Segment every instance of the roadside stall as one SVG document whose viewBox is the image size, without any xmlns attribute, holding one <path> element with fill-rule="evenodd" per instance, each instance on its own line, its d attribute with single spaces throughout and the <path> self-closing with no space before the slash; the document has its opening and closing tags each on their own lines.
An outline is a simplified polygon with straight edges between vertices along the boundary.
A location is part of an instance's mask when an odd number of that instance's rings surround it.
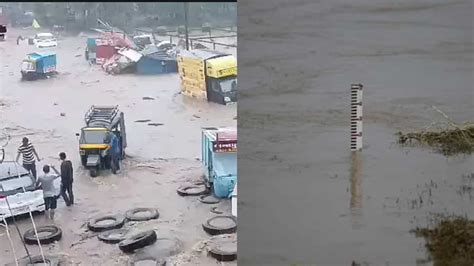
<svg viewBox="0 0 474 266">
<path fill-rule="evenodd" d="M 216 197 L 221 198 L 230 198 L 234 192 L 236 197 L 237 171 L 237 130 L 234 128 L 204 128 L 202 132 L 202 160 L 204 171 L 204 178 L 207 187 L 211 189 Z"/>
</svg>

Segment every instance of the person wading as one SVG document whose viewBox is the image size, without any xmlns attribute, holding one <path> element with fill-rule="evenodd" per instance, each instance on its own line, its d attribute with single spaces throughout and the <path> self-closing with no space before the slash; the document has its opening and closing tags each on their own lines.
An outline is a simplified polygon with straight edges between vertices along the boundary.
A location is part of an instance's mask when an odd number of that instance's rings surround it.
<svg viewBox="0 0 474 266">
<path fill-rule="evenodd" d="M 70 206 L 74 204 L 74 198 L 72 186 L 73 184 L 73 169 L 71 161 L 70 161 L 66 159 L 66 155 L 63 151 L 59 155 L 61 161 L 62 161 L 60 169 L 61 171 L 60 175 L 61 177 L 61 187 L 60 192 L 67 206 Z M 57 174 L 59 174 L 58 171 Z"/>
<path fill-rule="evenodd" d="M 35 161 L 35 155 L 39 163 L 40 159 L 33 145 L 29 140 L 27 137 L 23 137 L 22 144 L 18 149 L 16 160 L 18 162 L 21 153 L 23 156 L 23 166 L 26 170 L 31 172 L 35 179 L 37 178 L 37 175 Z"/>
<path fill-rule="evenodd" d="M 43 169 L 44 174 L 40 176 L 36 182 L 36 188 L 41 184 L 43 192 L 44 201 L 45 207 L 45 214 L 49 219 L 54 219 L 54 213 L 57 206 L 57 200 L 58 196 L 57 194 L 57 190 L 54 185 L 54 180 L 60 176 L 58 175 L 54 175 L 50 174 L 50 166 L 44 164 Z M 53 165 L 51 168 L 56 171 Z"/>
<path fill-rule="evenodd" d="M 109 141 L 109 145 L 110 143 L 108 150 L 111 157 L 111 169 L 113 174 L 117 174 L 120 170 L 120 167 L 121 151 L 118 137 L 113 133 L 109 131 L 109 137 L 108 135 Z"/>
</svg>

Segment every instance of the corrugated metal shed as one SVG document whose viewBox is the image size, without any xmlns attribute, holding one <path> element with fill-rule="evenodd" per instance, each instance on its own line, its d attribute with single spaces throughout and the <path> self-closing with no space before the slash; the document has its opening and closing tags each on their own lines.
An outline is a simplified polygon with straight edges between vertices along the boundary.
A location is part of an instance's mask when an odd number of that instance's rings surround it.
<svg viewBox="0 0 474 266">
<path fill-rule="evenodd" d="M 118 51 L 118 54 L 122 55 L 126 57 L 132 61 L 134 62 L 138 62 L 141 58 L 143 55 L 140 53 L 132 49 L 127 48 L 123 48 Z"/>
</svg>

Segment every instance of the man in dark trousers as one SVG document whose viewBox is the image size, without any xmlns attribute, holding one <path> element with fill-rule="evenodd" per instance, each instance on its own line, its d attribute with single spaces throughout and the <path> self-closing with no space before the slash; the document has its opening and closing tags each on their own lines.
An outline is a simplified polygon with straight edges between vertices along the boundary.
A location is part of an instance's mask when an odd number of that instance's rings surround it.
<svg viewBox="0 0 474 266">
<path fill-rule="evenodd" d="M 107 149 L 111 158 L 111 169 L 113 174 L 115 174 L 119 173 L 120 169 L 121 152 L 119 140 L 117 136 L 112 132 L 109 132 L 107 138 L 107 142 L 109 143 L 109 147 Z"/>
<path fill-rule="evenodd" d="M 35 161 L 35 155 L 39 163 L 40 159 L 33 145 L 29 140 L 27 137 L 24 137 L 22 141 L 22 145 L 19 146 L 17 155 L 16 160 L 18 162 L 21 153 L 23 156 L 23 167 L 33 175 L 36 180 L 37 176 Z"/>
<path fill-rule="evenodd" d="M 73 169 L 71 161 L 67 160 L 66 159 L 66 155 L 63 151 L 59 155 L 59 156 L 62 162 L 60 167 L 61 173 L 60 172 L 61 178 L 61 194 L 67 206 L 73 205 L 74 203 L 74 197 L 72 189 L 73 181 Z"/>
</svg>

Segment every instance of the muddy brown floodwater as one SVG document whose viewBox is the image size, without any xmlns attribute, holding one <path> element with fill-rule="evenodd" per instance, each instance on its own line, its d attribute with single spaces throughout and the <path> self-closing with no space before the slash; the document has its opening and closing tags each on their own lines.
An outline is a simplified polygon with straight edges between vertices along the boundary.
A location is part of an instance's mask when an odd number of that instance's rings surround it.
<svg viewBox="0 0 474 266">
<path fill-rule="evenodd" d="M 54 78 L 29 82 L 20 82 L 20 63 L 26 54 L 36 50 L 30 45 L 16 45 L 16 36 L 32 34 L 23 30 L 11 29 L 7 41 L 0 43 L 0 118 L 1 128 L 6 128 L 12 138 L 7 148 L 7 159 L 13 159 L 18 145 L 23 136 L 28 136 L 36 146 L 42 161 L 37 164 L 38 170 L 43 163 L 59 164 L 56 158 L 59 151 L 65 151 L 74 164 L 75 174 L 74 190 L 76 198 L 75 207 L 67 208 L 62 200 L 59 201 L 55 223 L 63 229 L 63 239 L 55 245 L 43 246 L 45 253 L 63 256 L 65 265 L 126 265 L 129 256 L 123 255 L 117 246 L 103 243 L 86 231 L 85 223 L 94 215 L 123 213 L 127 210 L 136 207 L 152 207 L 160 210 L 160 218 L 155 221 L 141 222 L 125 225 L 133 230 L 155 229 L 160 237 L 180 240 L 174 249 L 165 251 L 155 246 L 142 250 L 143 255 L 172 256 L 170 260 L 177 265 L 213 265 L 218 263 L 204 252 L 208 237 L 201 227 L 202 223 L 216 214 L 211 213 L 209 205 L 203 204 L 193 197 L 184 198 L 177 195 L 176 190 L 182 183 L 201 179 L 200 153 L 201 143 L 201 126 L 236 126 L 236 106 L 222 106 L 185 98 L 179 94 L 179 78 L 177 74 L 157 76 L 145 76 L 133 75 L 109 76 L 97 66 L 90 66 L 83 57 L 86 37 L 65 37 L 59 39 L 59 45 L 56 49 L 59 75 Z M 118 105 L 125 115 L 128 143 L 127 153 L 130 158 L 123 160 L 123 172 L 116 176 L 104 171 L 99 177 L 91 179 L 79 164 L 78 141 L 75 135 L 83 125 L 84 114 L 92 104 L 99 105 Z M 0 229 L 0 265 L 14 260 L 4 229 Z M 17 253 L 22 256 L 26 255 L 17 233 L 11 230 Z M 31 227 L 30 219 L 24 218 L 17 221 L 22 233 Z M 223 201 L 217 206 L 230 214 L 230 202 Z M 48 224 L 41 214 L 34 217 L 37 225 Z M 27 246 L 32 254 L 40 254 L 37 246 Z M 157 123 L 163 125 L 153 127 L 147 123 Z M 138 120 L 151 120 L 146 123 L 134 122 Z M 153 100 L 143 100 L 150 96 Z"/>
<path fill-rule="evenodd" d="M 239 14 L 245 14 L 246 19 L 239 20 L 239 49 L 246 49 L 239 56 L 241 82 L 239 86 L 239 184 L 242 213 L 258 213 L 258 221 L 251 229 L 254 235 L 240 227 L 239 250 L 250 257 L 245 261 L 251 265 L 349 265 L 354 261 L 363 265 L 421 265 L 426 256 L 423 240 L 415 237 L 409 231 L 428 222 L 431 213 L 452 213 L 474 217 L 474 205 L 471 197 L 458 191 L 464 185 L 463 175 L 474 172 L 472 155 L 447 158 L 427 148 L 402 148 L 396 145 L 398 131 L 408 132 L 417 131 L 435 121 L 444 121 L 430 106 L 435 105 L 457 122 L 472 121 L 474 112 L 473 40 L 472 1 L 423 0 L 419 1 L 398 0 L 316 1 L 309 0 L 293 1 L 280 0 L 267 2 L 239 1 Z M 352 158 L 349 147 L 350 84 L 364 83 L 364 149 L 360 155 Z M 239 222 L 246 222 L 246 215 L 242 214 Z"/>
</svg>

